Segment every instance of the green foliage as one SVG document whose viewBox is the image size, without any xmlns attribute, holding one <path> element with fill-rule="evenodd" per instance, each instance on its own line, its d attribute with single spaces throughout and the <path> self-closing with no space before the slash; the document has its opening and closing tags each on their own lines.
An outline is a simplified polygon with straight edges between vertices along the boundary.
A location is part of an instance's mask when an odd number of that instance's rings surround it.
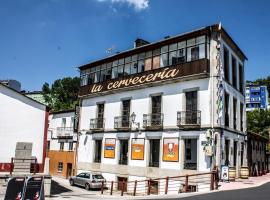
<svg viewBox="0 0 270 200">
<path fill-rule="evenodd" d="M 268 130 L 267 130 L 270 126 L 270 112 L 269 110 L 255 109 L 257 110 L 247 112 L 247 130 L 250 131 L 260 134 L 264 136 L 268 136 Z"/>
<path fill-rule="evenodd" d="M 270 93 L 270 76 L 268 76 L 265 78 L 256 79 L 255 81 L 248 81 L 247 79 L 246 84 L 250 84 L 253 83 L 251 84 L 266 85 L 267 87 L 269 95 Z"/>
<path fill-rule="evenodd" d="M 80 85 L 80 78 L 78 77 L 73 77 L 75 78 L 70 77 L 66 77 L 64 78 L 55 80 L 51 87 L 48 83 L 44 83 L 43 87 L 42 88 L 42 92 L 46 102 L 47 102 L 52 111 L 57 111 L 69 109 L 73 109 L 76 107 L 74 106 L 78 104 L 78 93 Z"/>
</svg>

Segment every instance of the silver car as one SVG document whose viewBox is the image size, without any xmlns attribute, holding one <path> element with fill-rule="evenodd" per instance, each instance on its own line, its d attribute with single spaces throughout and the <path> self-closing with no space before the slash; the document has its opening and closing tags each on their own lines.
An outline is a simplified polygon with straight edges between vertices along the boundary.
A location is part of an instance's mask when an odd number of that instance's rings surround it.
<svg viewBox="0 0 270 200">
<path fill-rule="evenodd" d="M 102 175 L 97 173 L 88 172 L 84 172 L 77 175 L 78 176 L 73 176 L 69 178 L 70 185 L 77 185 L 85 187 L 86 190 L 93 189 L 91 188 L 100 189 L 102 186 L 102 181 L 103 183 L 104 189 L 106 186 L 106 181 Z"/>
</svg>

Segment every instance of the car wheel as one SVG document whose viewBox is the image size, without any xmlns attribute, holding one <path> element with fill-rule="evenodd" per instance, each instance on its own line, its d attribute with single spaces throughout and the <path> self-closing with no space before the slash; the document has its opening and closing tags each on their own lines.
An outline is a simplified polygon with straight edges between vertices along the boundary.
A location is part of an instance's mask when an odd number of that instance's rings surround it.
<svg viewBox="0 0 270 200">
<path fill-rule="evenodd" d="M 72 180 L 69 181 L 71 186 L 75 185 L 74 184 L 74 180 L 70 179 Z"/>
<path fill-rule="evenodd" d="M 86 183 L 85 185 L 85 189 L 88 190 L 90 190 L 90 186 L 89 183 Z"/>
</svg>

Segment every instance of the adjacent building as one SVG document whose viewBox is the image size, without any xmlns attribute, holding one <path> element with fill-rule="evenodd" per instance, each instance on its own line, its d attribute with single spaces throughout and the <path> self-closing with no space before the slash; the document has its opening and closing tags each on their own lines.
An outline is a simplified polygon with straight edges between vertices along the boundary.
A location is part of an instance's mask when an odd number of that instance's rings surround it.
<svg viewBox="0 0 270 200">
<path fill-rule="evenodd" d="M 268 93 L 267 86 L 252 84 L 251 84 L 246 87 L 246 109 L 247 111 L 251 111 L 257 109 L 264 109 L 264 110 L 268 109 L 269 102 L 268 101 Z"/>
<path fill-rule="evenodd" d="M 48 104 L 45 100 L 44 95 L 43 97 L 42 91 L 34 91 L 30 92 L 26 92 L 23 94 L 43 104 L 48 105 Z"/>
<path fill-rule="evenodd" d="M 0 80 L 0 83 L 9 87 L 19 92 L 21 91 L 21 83 L 19 81 L 11 79 L 6 79 L 8 80 Z"/>
<path fill-rule="evenodd" d="M 75 110 L 63 110 L 65 111 L 54 112 L 50 113 L 49 118 L 48 138 L 47 145 L 47 156 L 50 160 L 49 170 L 51 175 L 58 176 L 66 178 L 75 174 L 76 160 L 77 133 L 74 132 L 74 124 Z"/>
<path fill-rule="evenodd" d="M 0 83 L 0 130 L 1 145 L 0 148 L 0 172 L 10 172 L 12 164 L 12 159 L 16 156 L 20 157 L 22 155 L 17 155 L 24 150 L 27 149 L 27 155 L 32 161 L 37 163 L 36 171 L 43 172 L 44 165 L 46 153 L 46 149 L 48 121 L 48 110 L 46 105 L 40 103 L 26 96 L 15 90 L 10 87 Z M 21 169 L 16 169 L 19 171 Z M 29 165 L 30 168 L 30 162 Z"/>
<path fill-rule="evenodd" d="M 79 67 L 81 75 L 79 129 L 80 134 L 78 152 L 78 171 L 97 171 L 102 173 L 107 180 L 121 181 L 180 175 L 190 173 L 209 171 L 216 167 L 227 165 L 236 168 L 237 176 L 241 167 L 247 165 L 247 157 L 245 100 L 244 91 L 245 86 L 244 69 L 246 57 L 242 51 L 227 32 L 219 25 L 212 25 L 186 33 L 164 39 L 154 43 L 135 43 L 134 48 Z"/>
</svg>

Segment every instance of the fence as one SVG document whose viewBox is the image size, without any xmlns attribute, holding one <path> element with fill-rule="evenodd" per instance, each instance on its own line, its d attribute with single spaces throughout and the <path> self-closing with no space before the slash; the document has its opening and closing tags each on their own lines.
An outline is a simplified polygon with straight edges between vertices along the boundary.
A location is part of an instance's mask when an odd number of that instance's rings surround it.
<svg viewBox="0 0 270 200">
<path fill-rule="evenodd" d="M 123 196 L 124 195 L 141 196 L 155 194 L 176 194 L 189 192 L 204 191 L 214 190 L 218 189 L 218 171 L 211 171 L 213 172 L 202 173 L 187 175 L 170 177 L 162 178 L 149 179 L 145 180 L 123 181 L 116 181 L 102 182 L 101 194 L 113 195 L 114 194 Z"/>
</svg>

